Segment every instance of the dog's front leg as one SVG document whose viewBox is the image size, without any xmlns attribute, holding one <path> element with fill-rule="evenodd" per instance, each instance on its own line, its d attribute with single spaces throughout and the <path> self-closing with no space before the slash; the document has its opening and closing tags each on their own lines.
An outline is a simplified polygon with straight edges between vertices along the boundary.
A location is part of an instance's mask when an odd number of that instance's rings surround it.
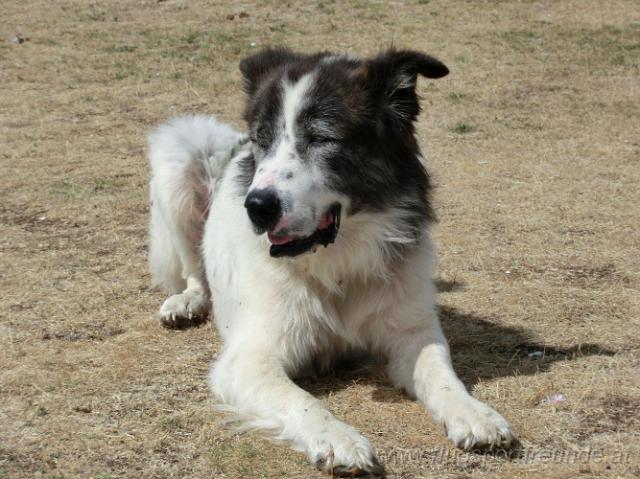
<svg viewBox="0 0 640 479">
<path fill-rule="evenodd" d="M 388 373 L 392 381 L 399 387 L 403 387 L 423 403 L 437 422 L 443 424 L 448 437 L 456 446 L 467 450 L 476 448 L 505 447 L 511 444 L 515 437 L 507 421 L 493 409 L 470 395 L 456 375 L 452 366 L 447 342 L 442 332 L 437 315 L 434 310 L 421 314 L 420 322 L 410 320 L 407 324 L 419 325 L 393 332 L 388 336 L 387 349 L 389 357 Z"/>
<path fill-rule="evenodd" d="M 337 475 L 353 475 L 361 473 L 381 474 L 383 470 L 376 458 L 370 442 L 352 427 L 336 419 L 326 408 L 322 402 L 296 385 L 286 374 L 282 362 L 270 347 L 257 347 L 253 343 L 250 348 L 246 346 L 226 347 L 212 369 L 210 379 L 212 389 L 226 403 L 232 406 L 242 418 L 248 420 L 248 426 L 266 430 L 278 439 L 290 442 L 295 449 L 306 452 L 310 461 L 325 472 Z"/>
</svg>

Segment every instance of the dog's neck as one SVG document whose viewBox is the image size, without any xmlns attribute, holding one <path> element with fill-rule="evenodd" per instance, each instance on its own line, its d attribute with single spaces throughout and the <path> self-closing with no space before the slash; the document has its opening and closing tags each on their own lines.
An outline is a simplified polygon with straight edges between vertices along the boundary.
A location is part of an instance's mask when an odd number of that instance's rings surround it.
<svg viewBox="0 0 640 479">
<path fill-rule="evenodd" d="M 355 283 L 365 285 L 378 282 L 387 282 L 393 279 L 397 270 L 410 256 L 410 252 L 421 244 L 424 236 L 428 234 L 426 227 L 418 233 L 412 225 L 407 224 L 401 210 L 391 209 L 384 212 L 368 213 L 362 212 L 344 220 L 335 243 L 326 247 L 319 246 L 316 252 L 288 262 L 294 272 L 308 281 L 315 282 L 329 291 L 338 293 L 344 290 L 345 285 Z"/>
</svg>

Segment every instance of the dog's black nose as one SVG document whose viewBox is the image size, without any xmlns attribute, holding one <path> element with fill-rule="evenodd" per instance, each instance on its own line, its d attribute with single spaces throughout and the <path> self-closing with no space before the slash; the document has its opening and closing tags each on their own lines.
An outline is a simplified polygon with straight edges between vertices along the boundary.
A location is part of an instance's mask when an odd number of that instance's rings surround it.
<svg viewBox="0 0 640 479">
<path fill-rule="evenodd" d="M 244 205 L 248 212 L 249 217 L 253 224 L 259 228 L 265 230 L 269 230 L 276 226 L 281 216 L 281 203 L 276 191 L 272 188 L 251 191 L 246 198 Z"/>
</svg>

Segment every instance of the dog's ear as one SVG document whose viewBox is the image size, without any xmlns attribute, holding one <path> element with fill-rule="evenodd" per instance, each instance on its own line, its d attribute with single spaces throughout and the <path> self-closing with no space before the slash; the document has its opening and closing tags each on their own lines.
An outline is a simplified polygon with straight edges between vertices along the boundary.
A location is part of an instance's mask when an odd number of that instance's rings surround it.
<svg viewBox="0 0 640 479">
<path fill-rule="evenodd" d="M 257 91 L 260 85 L 269 75 L 274 69 L 285 64 L 290 63 L 297 59 L 298 55 L 294 53 L 289 49 L 280 47 L 281 48 L 267 48 L 240 61 L 240 68 L 243 78 L 243 89 L 250 97 Z"/>
<path fill-rule="evenodd" d="M 390 49 L 367 61 L 365 65 L 367 87 L 371 92 L 381 111 L 384 123 L 388 126 L 394 125 L 403 129 L 413 123 L 420 112 L 420 107 L 416 90 L 416 83 L 418 74 L 428 78 L 436 79 L 446 76 L 449 72 L 448 68 L 440 61 L 428 55 L 414 51 Z"/>
</svg>

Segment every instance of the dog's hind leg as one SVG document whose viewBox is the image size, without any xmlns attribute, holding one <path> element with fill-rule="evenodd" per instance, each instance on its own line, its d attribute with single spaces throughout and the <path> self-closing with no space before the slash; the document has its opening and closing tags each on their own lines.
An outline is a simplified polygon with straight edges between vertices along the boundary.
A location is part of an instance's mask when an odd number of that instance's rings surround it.
<svg viewBox="0 0 640 479">
<path fill-rule="evenodd" d="M 240 136 L 228 126 L 206 117 L 183 117 L 162 126 L 149 137 L 151 173 L 150 192 L 150 232 L 149 261 L 154 283 L 166 287 L 172 294 L 160 308 L 159 319 L 167 327 L 182 327 L 199 322 L 207 318 L 210 310 L 210 295 L 201 255 L 201 246 L 204 224 L 208 214 L 212 189 L 217 180 L 212 158 L 221 151 L 230 150 Z"/>
<path fill-rule="evenodd" d="M 200 322 L 208 316 L 210 305 L 209 295 L 199 250 L 208 203 L 208 198 L 206 194 L 207 180 L 200 172 L 196 161 L 181 165 L 164 165 L 153 173 L 151 181 L 151 218 L 149 255 L 150 267 L 154 282 L 169 289 L 172 294 L 163 304 L 159 312 L 159 319 L 166 327 L 182 327 L 194 322 Z"/>
</svg>

